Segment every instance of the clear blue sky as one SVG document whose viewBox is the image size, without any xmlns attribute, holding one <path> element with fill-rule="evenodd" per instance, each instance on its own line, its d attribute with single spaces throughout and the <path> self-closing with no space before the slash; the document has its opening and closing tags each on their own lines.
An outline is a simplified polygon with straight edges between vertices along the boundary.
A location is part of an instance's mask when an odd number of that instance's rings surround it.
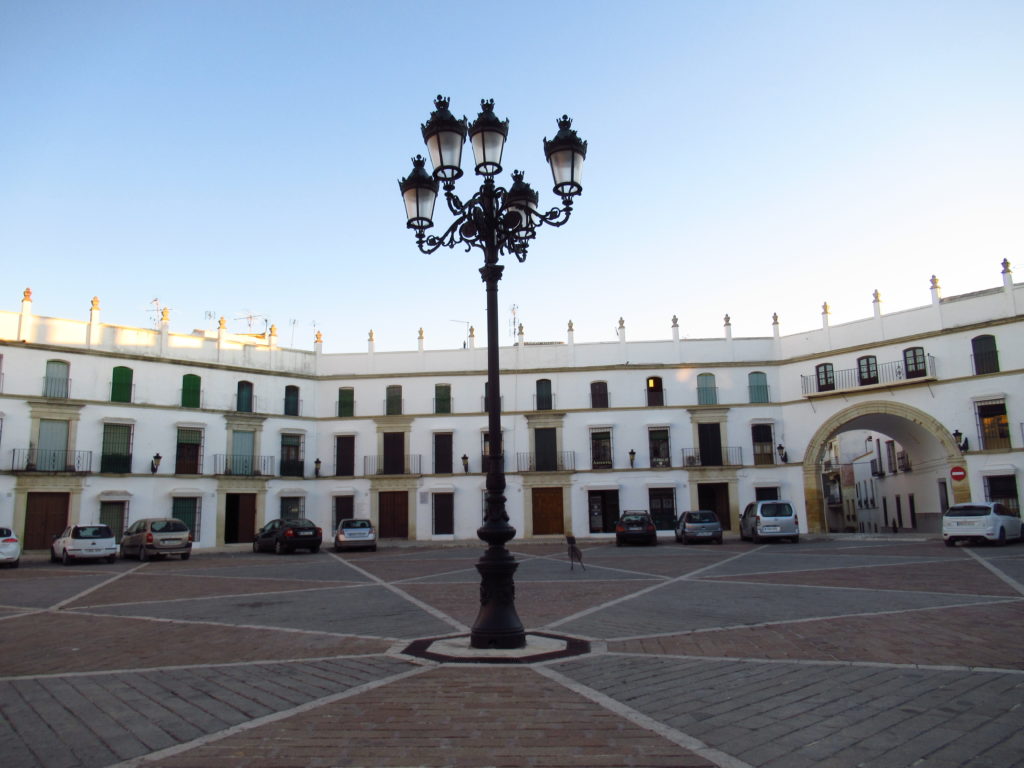
<svg viewBox="0 0 1024 768">
<path fill-rule="evenodd" d="M 310 348 L 316 323 L 328 352 L 364 351 L 371 327 L 379 350 L 415 349 L 418 327 L 425 328 L 427 348 L 458 348 L 471 321 L 482 344 L 485 324 L 479 253 L 456 250 L 421 256 L 405 223 L 397 183 L 423 148 L 419 129 L 439 92 L 451 97 L 454 112 L 475 118 L 481 98 L 495 98 L 497 114 L 511 120 L 504 167 L 523 169 L 547 208 L 556 204 L 541 146 L 565 112 L 589 147 L 584 190 L 569 226 L 540 232 L 525 263 L 509 262 L 500 289 L 503 345 L 514 304 L 529 341 L 564 340 L 566 323 L 574 320 L 577 342 L 611 340 L 620 315 L 631 340 L 668 338 L 674 313 L 685 337 L 720 336 L 726 312 L 737 336 L 769 335 L 774 311 L 785 334 L 819 327 L 822 302 L 831 303 L 833 324 L 867 317 L 877 287 L 887 313 L 929 303 L 929 276 L 937 274 L 945 296 L 998 286 L 1003 257 L 1024 274 L 1024 1 L 745 1 L 464 3 L 219 0 L 0 0 L 0 309 L 18 310 L 22 288 L 32 287 L 37 314 L 87 319 L 90 297 L 100 296 L 105 323 L 150 325 L 154 298 L 171 309 L 172 331 L 215 326 L 205 313 L 227 316 L 231 330 L 246 331 L 245 313 L 276 323 L 282 344 Z M 472 173 L 458 187 L 468 198 Z"/>
</svg>

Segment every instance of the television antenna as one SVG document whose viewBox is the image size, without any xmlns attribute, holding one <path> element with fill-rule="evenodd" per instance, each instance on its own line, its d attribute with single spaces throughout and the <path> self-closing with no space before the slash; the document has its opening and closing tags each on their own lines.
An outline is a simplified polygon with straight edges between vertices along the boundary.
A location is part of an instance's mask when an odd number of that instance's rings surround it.
<svg viewBox="0 0 1024 768">
<path fill-rule="evenodd" d="M 159 324 L 165 309 L 168 310 L 171 308 L 163 306 L 158 298 L 154 298 L 150 303 L 151 307 L 146 310 L 146 312 L 152 315 L 153 326 L 159 328 Z"/>
<path fill-rule="evenodd" d="M 469 335 L 469 330 L 471 326 L 470 321 L 451 319 L 450 322 L 465 324 L 465 338 L 463 344 L 464 349 L 467 347 Z"/>
<path fill-rule="evenodd" d="M 509 335 L 513 338 L 515 338 L 517 334 L 519 310 L 518 304 L 512 304 L 509 309 L 510 311 L 511 317 L 509 321 Z"/>
<path fill-rule="evenodd" d="M 255 314 L 250 311 L 243 310 L 243 314 L 235 317 L 234 320 L 246 320 L 248 328 L 251 334 L 253 328 L 254 322 L 259 319 L 264 320 L 264 334 L 266 331 L 268 326 L 268 322 L 265 316 L 259 314 Z"/>
</svg>

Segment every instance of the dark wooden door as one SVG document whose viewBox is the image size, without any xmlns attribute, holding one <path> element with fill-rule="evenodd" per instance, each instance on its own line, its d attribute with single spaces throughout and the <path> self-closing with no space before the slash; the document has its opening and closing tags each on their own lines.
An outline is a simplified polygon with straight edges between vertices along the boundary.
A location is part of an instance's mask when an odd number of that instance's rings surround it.
<svg viewBox="0 0 1024 768">
<path fill-rule="evenodd" d="M 533 535 L 558 534 L 564 534 L 563 501 L 563 492 L 561 488 L 533 488 L 532 494 Z"/>
<path fill-rule="evenodd" d="M 382 442 L 383 452 L 383 465 L 382 470 L 384 474 L 405 474 L 404 445 L 404 433 L 400 432 L 394 432 L 392 433 L 384 433 Z"/>
<path fill-rule="evenodd" d="M 720 424 L 716 423 L 704 424 L 697 424 L 700 456 L 700 465 L 705 466 L 722 466 L 723 459 Z"/>
<path fill-rule="evenodd" d="M 252 541 L 255 537 L 256 525 L 256 494 L 227 494 L 226 498 L 225 521 L 225 543 L 235 543 Z"/>
<path fill-rule="evenodd" d="M 555 471 L 559 469 L 557 465 L 557 455 L 556 428 L 536 428 L 535 433 L 536 465 L 537 471 Z"/>
<path fill-rule="evenodd" d="M 379 533 L 381 538 L 408 538 L 409 527 L 408 522 L 408 492 L 404 491 L 392 492 L 381 491 L 378 496 L 379 506 Z"/>
<path fill-rule="evenodd" d="M 70 493 L 60 493 L 34 492 L 28 494 L 27 500 L 23 546 L 24 550 L 33 550 L 48 549 L 54 536 L 59 535 L 67 527 Z"/>
</svg>

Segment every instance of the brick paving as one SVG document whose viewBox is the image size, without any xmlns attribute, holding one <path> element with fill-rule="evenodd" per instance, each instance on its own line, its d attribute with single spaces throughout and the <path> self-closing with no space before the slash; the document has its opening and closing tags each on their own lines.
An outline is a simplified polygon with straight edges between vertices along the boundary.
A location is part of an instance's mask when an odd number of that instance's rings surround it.
<svg viewBox="0 0 1024 768">
<path fill-rule="evenodd" d="M 193 768 L 316 766 L 661 766 L 893 768 L 1024 768 L 1024 545 L 947 549 L 940 541 L 898 537 L 846 537 L 759 546 L 730 540 L 723 546 L 616 547 L 607 541 L 581 540 L 587 570 L 569 570 L 561 541 L 515 542 L 517 608 L 528 630 L 588 639 L 591 654 L 530 665 L 438 663 L 402 654 L 411 639 L 463 633 L 477 613 L 479 546 L 383 546 L 377 553 L 259 555 L 239 550 L 195 554 L 190 560 L 63 566 L 29 555 L 18 570 L 0 571 L 0 763 L 6 768 L 158 765 Z"/>
</svg>

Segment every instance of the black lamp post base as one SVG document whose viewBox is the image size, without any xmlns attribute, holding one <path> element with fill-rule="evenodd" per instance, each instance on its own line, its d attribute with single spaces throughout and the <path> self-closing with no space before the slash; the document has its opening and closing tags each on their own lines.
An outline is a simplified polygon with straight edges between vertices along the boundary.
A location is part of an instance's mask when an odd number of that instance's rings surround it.
<svg viewBox="0 0 1024 768">
<path fill-rule="evenodd" d="M 519 564 L 503 546 L 491 546 L 477 563 L 476 568 L 481 577 L 480 597 L 481 603 L 477 618 L 471 632 L 471 647 L 479 649 L 514 649 L 526 647 L 526 634 L 515 608 L 515 597 L 514 574 Z"/>
</svg>

